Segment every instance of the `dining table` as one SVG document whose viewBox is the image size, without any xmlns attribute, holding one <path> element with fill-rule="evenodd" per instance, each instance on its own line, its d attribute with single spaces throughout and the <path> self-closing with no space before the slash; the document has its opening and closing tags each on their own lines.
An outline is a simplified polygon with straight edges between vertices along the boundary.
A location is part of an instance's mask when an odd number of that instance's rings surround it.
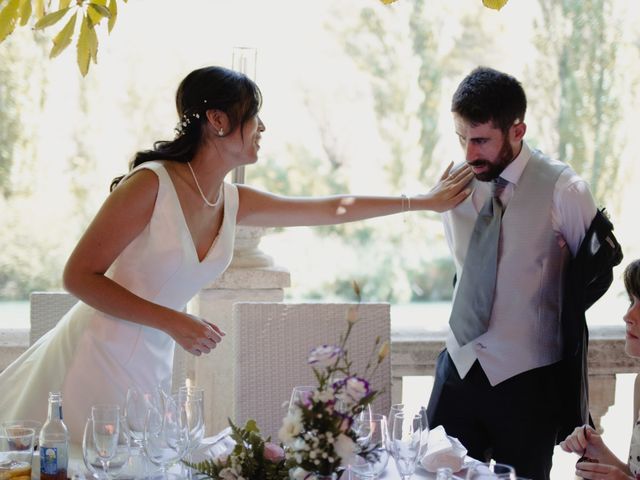
<svg viewBox="0 0 640 480">
<path fill-rule="evenodd" d="M 218 434 L 204 439 L 199 450 L 197 461 L 203 460 L 201 459 L 214 457 L 224 451 L 232 448 L 233 442 L 230 438 L 228 428 Z M 89 472 L 84 463 L 82 456 L 82 450 L 80 445 L 71 445 L 69 457 L 68 476 L 70 480 L 90 480 L 96 478 Z M 378 480 L 402 480 L 399 474 L 394 461 L 390 456 L 386 469 Z M 419 464 L 411 478 L 413 480 L 435 480 L 437 474 L 427 471 Z M 39 469 L 39 456 L 37 450 L 34 455 L 32 473 L 32 480 L 40 480 Z M 454 473 L 454 480 L 465 480 L 465 469 Z M 157 475 L 137 477 L 141 480 L 160 480 L 163 476 Z M 352 474 L 346 477 L 344 474 L 340 480 L 361 480 L 357 475 Z M 181 467 L 177 465 L 172 468 L 172 472 L 180 472 Z M 126 477 L 117 477 L 123 480 L 133 480 L 128 476 Z M 473 461 L 470 457 L 466 457 L 468 461 Z"/>
</svg>

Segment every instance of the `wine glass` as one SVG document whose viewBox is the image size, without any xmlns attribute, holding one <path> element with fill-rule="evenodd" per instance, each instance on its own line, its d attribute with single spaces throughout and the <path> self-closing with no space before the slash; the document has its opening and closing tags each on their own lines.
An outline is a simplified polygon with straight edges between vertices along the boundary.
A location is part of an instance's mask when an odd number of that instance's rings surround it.
<svg viewBox="0 0 640 480">
<path fill-rule="evenodd" d="M 359 428 L 360 436 L 358 442 L 361 448 L 361 452 L 356 458 L 352 466 L 352 471 L 359 477 L 365 479 L 377 479 L 386 467 L 389 458 L 387 434 L 387 424 L 385 415 L 377 414 L 371 414 L 369 421 L 357 420 L 362 423 Z"/>
<path fill-rule="evenodd" d="M 477 463 L 469 468 L 466 478 L 468 480 L 517 480 L 515 469 L 509 465 L 497 463 Z"/>
<path fill-rule="evenodd" d="M 193 387 L 181 387 L 176 397 L 174 397 L 180 407 L 184 409 L 189 432 L 189 444 L 184 455 L 187 461 L 192 462 L 192 454 L 200 445 L 204 437 L 205 432 L 204 411 L 203 400 L 204 402 L 204 389 Z M 186 470 L 185 474 L 187 478 L 192 478 L 192 472 L 191 468 L 185 466 Z"/>
<path fill-rule="evenodd" d="M 291 414 L 295 411 L 296 405 L 303 404 L 311 397 L 316 389 L 316 386 L 295 386 L 292 391 L 288 407 L 289 414 Z"/>
<path fill-rule="evenodd" d="M 143 441 L 144 424 L 147 412 L 151 407 L 160 408 L 161 402 L 161 397 L 159 389 L 153 392 L 145 392 L 134 387 L 128 389 L 125 403 L 124 414 L 126 421 L 128 431 L 135 445 L 141 449 Z"/>
<path fill-rule="evenodd" d="M 421 444 L 422 422 L 421 416 L 417 414 L 413 415 L 402 413 L 396 413 L 393 424 L 393 428 L 390 433 L 391 453 L 396 463 L 396 466 L 400 475 L 403 480 L 409 479 L 415 471 Z"/>
<path fill-rule="evenodd" d="M 121 415 L 120 420 L 120 428 L 116 443 L 116 451 L 112 458 L 108 461 L 107 470 L 105 471 L 95 443 L 94 433 L 94 421 L 90 416 L 85 425 L 82 446 L 82 452 L 84 464 L 94 478 L 102 479 L 119 478 L 139 478 L 146 473 L 135 466 L 135 460 L 132 460 L 130 449 L 130 444 L 131 440 L 126 425 L 126 420 Z"/>
<path fill-rule="evenodd" d="M 92 406 L 91 411 L 93 446 L 102 466 L 104 473 L 108 476 L 109 461 L 114 457 L 117 451 L 118 438 L 120 430 L 120 409 L 119 405 L 105 404 Z"/>
<path fill-rule="evenodd" d="M 160 408 L 151 407 L 147 412 L 144 429 L 143 443 L 145 452 L 149 460 L 155 465 L 160 467 L 164 479 L 181 477 L 168 474 L 168 468 L 182 459 L 189 445 L 189 426 L 186 416 L 186 411 L 183 405 L 176 401 L 175 396 L 166 396 Z"/>
</svg>

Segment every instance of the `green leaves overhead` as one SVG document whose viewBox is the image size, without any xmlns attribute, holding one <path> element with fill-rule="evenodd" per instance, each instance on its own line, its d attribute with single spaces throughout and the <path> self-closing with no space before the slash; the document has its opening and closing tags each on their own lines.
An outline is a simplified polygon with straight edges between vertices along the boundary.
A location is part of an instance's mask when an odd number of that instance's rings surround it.
<svg viewBox="0 0 640 480">
<path fill-rule="evenodd" d="M 98 38 L 96 28 L 103 20 L 107 18 L 107 30 L 109 34 L 114 27 L 118 12 L 118 2 L 127 2 L 127 0 L 62 0 L 45 2 L 45 0 L 9 0 L 5 3 L 0 0 L 0 42 L 4 41 L 15 29 L 18 25 L 25 26 L 31 19 L 35 29 L 44 29 L 57 25 L 64 25 L 52 39 L 53 43 L 50 54 L 51 58 L 57 57 L 72 43 L 75 35 L 77 44 L 77 62 L 80 72 L 84 77 L 88 73 L 91 61 L 97 64 Z M 57 3 L 57 9 L 53 6 Z"/>
<path fill-rule="evenodd" d="M 2 41 L 10 34 L 14 31 L 19 15 L 20 0 L 10 0 L 0 12 L 0 42 Z"/>
</svg>

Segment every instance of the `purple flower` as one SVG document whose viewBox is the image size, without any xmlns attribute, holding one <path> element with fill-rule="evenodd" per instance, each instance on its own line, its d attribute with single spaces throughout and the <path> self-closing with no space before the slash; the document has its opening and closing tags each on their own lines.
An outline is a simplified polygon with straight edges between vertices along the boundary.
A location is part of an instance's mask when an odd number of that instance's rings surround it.
<svg viewBox="0 0 640 480">
<path fill-rule="evenodd" d="M 327 367 L 333 364 L 344 354 L 340 347 L 333 345 L 321 345 L 312 350 L 308 358 L 308 363 L 313 366 Z"/>
<path fill-rule="evenodd" d="M 344 380 L 343 390 L 342 395 L 344 395 L 346 401 L 350 401 L 356 403 L 360 401 L 367 396 L 370 392 L 370 385 L 368 381 L 362 378 L 353 376 Z"/>
</svg>

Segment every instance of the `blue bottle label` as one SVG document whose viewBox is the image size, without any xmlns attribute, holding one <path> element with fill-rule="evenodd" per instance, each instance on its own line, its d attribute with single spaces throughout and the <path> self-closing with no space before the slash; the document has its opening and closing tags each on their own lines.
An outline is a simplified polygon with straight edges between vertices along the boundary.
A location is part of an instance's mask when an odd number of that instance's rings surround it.
<svg viewBox="0 0 640 480">
<path fill-rule="evenodd" d="M 40 469 L 41 473 L 48 474 L 57 474 L 59 471 L 59 463 L 58 448 L 54 447 L 44 447 L 40 446 Z"/>
</svg>

